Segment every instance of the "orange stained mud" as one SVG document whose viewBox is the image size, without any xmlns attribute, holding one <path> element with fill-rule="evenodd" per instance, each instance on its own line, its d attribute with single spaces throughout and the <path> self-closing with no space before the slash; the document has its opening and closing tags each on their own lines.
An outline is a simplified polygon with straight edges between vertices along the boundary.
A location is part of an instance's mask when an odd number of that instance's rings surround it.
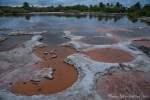
<svg viewBox="0 0 150 100">
<path fill-rule="evenodd" d="M 78 30 L 72 29 L 69 31 L 72 33 L 78 32 Z"/>
<path fill-rule="evenodd" d="M 52 67 L 56 69 L 53 74 L 54 78 L 52 80 L 46 79 L 43 80 L 37 84 L 32 84 L 32 82 L 28 82 L 24 83 L 21 79 L 11 88 L 11 92 L 26 95 L 30 95 L 47 94 L 54 94 L 62 91 L 65 90 L 70 87 L 76 82 L 77 78 L 77 72 L 75 68 L 74 67 L 63 62 L 64 59 L 66 59 L 66 57 L 72 54 L 76 53 L 77 52 L 73 49 L 68 47 L 63 47 L 51 48 L 43 47 L 45 48 L 40 48 L 35 50 L 34 53 L 39 57 L 43 59 L 43 61 L 37 64 L 36 63 L 37 67 L 44 68 L 48 67 Z M 57 58 L 51 58 L 52 54 L 49 53 L 50 51 L 54 51 L 54 52 L 57 56 Z M 47 53 L 49 54 L 44 54 L 44 52 L 49 52 Z"/>
<path fill-rule="evenodd" d="M 4 73 L 2 72 L 4 71 L 0 70 L 0 74 Z"/>
<path fill-rule="evenodd" d="M 121 96 L 119 95 L 130 96 L 128 95 L 133 96 L 133 95 L 135 96 L 131 99 L 134 100 L 150 100 L 150 75 L 148 73 L 142 72 L 118 72 L 107 76 L 103 76 L 98 79 L 96 85 L 96 90 L 98 95 L 100 95 L 103 100 L 130 100 L 130 98 L 125 98 L 119 99 L 111 97 L 113 96 Z M 136 98 L 138 96 L 145 96 L 145 98 L 144 99 Z"/>
<path fill-rule="evenodd" d="M 133 43 L 137 45 L 143 46 L 150 47 L 150 40 L 134 40 Z"/>
<path fill-rule="evenodd" d="M 91 57 L 91 59 L 101 62 L 115 63 L 128 62 L 132 61 L 134 58 L 133 56 L 126 52 L 118 49 L 104 48 L 106 49 L 100 49 L 87 52 L 85 54 Z"/>
</svg>

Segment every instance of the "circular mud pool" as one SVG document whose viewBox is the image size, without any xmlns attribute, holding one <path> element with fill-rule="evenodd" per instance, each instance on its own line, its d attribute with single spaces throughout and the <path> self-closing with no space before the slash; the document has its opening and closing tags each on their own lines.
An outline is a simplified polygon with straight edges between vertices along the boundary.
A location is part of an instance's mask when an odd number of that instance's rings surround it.
<svg viewBox="0 0 150 100">
<path fill-rule="evenodd" d="M 115 63 L 128 62 L 132 61 L 134 58 L 133 56 L 126 52 L 118 49 L 104 48 L 106 49 L 100 49 L 87 52 L 85 54 L 91 57 L 91 59 L 101 62 Z"/>
<path fill-rule="evenodd" d="M 64 91 L 65 90 L 70 87 L 76 82 L 77 78 L 77 73 L 76 69 L 72 66 L 65 63 L 63 61 L 67 56 L 75 53 L 76 51 L 74 49 L 65 47 L 58 47 L 54 48 L 42 47 L 44 48 L 39 48 L 34 51 L 35 54 L 42 59 L 44 60 L 35 65 L 38 66 L 36 67 L 43 68 L 52 67 L 56 69 L 53 74 L 52 76 L 55 77 L 51 80 L 49 79 L 45 79 L 41 81 L 38 83 L 29 82 L 29 81 L 24 83 L 21 78 L 19 81 L 15 83 L 11 89 L 11 92 L 19 94 L 27 95 L 32 96 L 30 95 L 47 94 L 53 94 Z M 50 57 L 54 55 L 58 55 L 57 56 L 56 58 L 52 58 Z M 48 54 L 44 54 L 44 52 L 48 52 Z M 49 53 L 52 51 L 54 51 L 54 53 Z"/>
<path fill-rule="evenodd" d="M 143 46 L 150 47 L 150 40 L 134 40 L 133 43 L 137 45 Z"/>
<path fill-rule="evenodd" d="M 142 72 L 118 72 L 107 76 L 103 76 L 98 79 L 96 85 L 96 90 L 98 95 L 104 100 L 130 100 L 128 99 L 137 100 L 150 100 L 150 75 L 148 73 Z M 127 96 L 126 97 L 126 98 L 123 97 Z"/>
<path fill-rule="evenodd" d="M 111 45 L 116 43 L 117 41 L 110 38 L 102 37 L 87 37 L 82 39 L 81 38 L 81 42 L 94 45 Z"/>
</svg>

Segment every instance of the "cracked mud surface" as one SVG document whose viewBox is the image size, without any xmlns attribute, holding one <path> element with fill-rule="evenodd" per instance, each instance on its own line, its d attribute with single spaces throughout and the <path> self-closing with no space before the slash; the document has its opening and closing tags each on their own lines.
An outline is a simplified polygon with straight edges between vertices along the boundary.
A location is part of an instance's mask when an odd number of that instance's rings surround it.
<svg viewBox="0 0 150 100">
<path fill-rule="evenodd" d="M 150 93 L 150 88 L 147 87 L 150 87 L 150 75 L 148 73 L 142 72 L 116 72 L 118 73 L 113 73 L 113 74 L 101 77 L 97 80 L 97 82 L 96 86 L 97 92 L 101 97 L 102 99 L 106 100 L 110 100 L 112 99 L 111 96 L 118 96 L 118 98 L 119 100 L 119 95 L 121 98 L 121 95 L 128 96 L 134 96 L 135 94 L 135 98 L 133 97 L 132 99 L 140 99 L 140 96 L 144 96 L 146 97 L 142 99 L 148 99 L 146 100 L 150 99 L 149 95 Z M 125 99 L 129 99 L 127 96 Z M 138 97 L 139 95 L 139 98 Z M 116 100 L 117 98 L 115 99 Z"/>
</svg>

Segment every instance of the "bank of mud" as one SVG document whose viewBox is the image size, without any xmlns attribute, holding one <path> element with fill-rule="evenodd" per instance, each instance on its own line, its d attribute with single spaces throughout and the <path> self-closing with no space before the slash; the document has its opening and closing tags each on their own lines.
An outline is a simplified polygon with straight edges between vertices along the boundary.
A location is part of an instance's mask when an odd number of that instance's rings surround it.
<svg viewBox="0 0 150 100">
<path fill-rule="evenodd" d="M 76 36 L 72 35 L 70 31 L 64 31 L 64 37 L 70 39 L 70 41 L 62 44 L 63 47 L 52 48 L 46 47 L 37 49 L 32 53 L 34 45 L 27 49 L 23 47 L 21 50 L 25 49 L 29 55 L 30 60 L 23 65 L 17 61 L 13 64 L 11 62 L 7 63 L 7 58 L 5 59 L 3 58 L 4 61 L 1 68 L 4 72 L 0 74 L 1 80 L 0 86 L 3 87 L 8 86 L 0 90 L 0 97 L 4 100 L 17 100 L 15 99 L 23 100 L 27 99 L 29 100 L 33 100 L 37 99 L 41 100 L 50 99 L 54 100 L 63 99 L 68 100 L 72 99 L 77 100 L 81 99 L 82 100 L 86 99 L 91 100 L 112 99 L 105 95 L 109 92 L 117 96 L 120 92 L 126 95 L 129 93 L 125 91 L 127 90 L 135 95 L 138 93 L 133 90 L 138 87 L 143 87 L 138 90 L 140 94 L 138 95 L 142 95 L 142 93 L 148 93 L 150 89 L 148 84 L 143 82 L 149 82 L 149 77 L 150 67 L 150 61 L 149 63 L 150 58 L 139 49 L 138 46 L 132 43 L 132 40 L 128 41 L 119 41 L 118 43 L 110 45 L 93 45 L 80 42 L 80 39 L 84 38 L 84 36 Z M 34 79 L 27 79 L 28 75 L 25 74 L 21 76 L 21 71 L 30 75 L 30 76 L 35 75 L 31 70 L 36 70 L 36 72 L 40 72 L 44 68 L 53 69 L 50 75 L 53 77 L 51 80 L 43 78 L 40 82 L 36 81 L 29 82 Z M 135 87 L 123 85 L 124 84 L 134 85 L 130 83 L 132 83 L 131 75 L 137 80 L 134 84 L 139 84 Z M 11 67 L 6 68 L 7 65 L 14 66 L 15 70 L 13 69 L 8 69 Z M 114 58 L 118 57 L 120 58 L 115 61 L 110 60 Z M 103 93 L 101 92 L 104 88 L 102 87 L 107 87 Z M 20 73 L 18 77 L 12 78 L 18 74 L 15 73 Z M 15 67 L 15 64 L 19 64 L 17 65 L 21 67 Z M 109 55 L 109 54 L 113 54 L 108 57 L 105 55 Z M 114 84 L 108 82 L 111 80 Z M 9 91 L 10 87 L 12 90 L 12 92 Z M 12 77 L 4 77 L 9 75 Z M 99 61 L 98 57 L 102 58 Z M 23 77 L 24 78 L 19 79 L 19 77 Z M 2 52 L 1 55 L 5 55 Z M 98 55 L 104 55 L 101 57 Z M 94 58 L 93 57 L 98 58 L 98 60 Z M 125 75 L 129 75 L 129 79 L 127 76 Z M 98 81 L 102 79 L 104 81 Z M 123 81 L 123 84 L 119 83 Z M 120 86 L 123 88 L 120 90 Z M 20 94 L 14 94 L 15 92 Z M 149 99 L 148 95 L 146 99 Z M 5 81 L 2 82 L 2 80 L 7 80 Z M 114 54 L 111 53 L 114 51 Z M 27 41 L 24 45 L 26 45 Z M 93 56 L 93 52 L 95 56 Z M 122 77 L 124 77 L 124 81 Z M 143 81 L 143 77 L 145 78 Z M 62 87 L 61 89 L 58 87 Z M 28 80 L 21 80 L 26 79 Z"/>
</svg>

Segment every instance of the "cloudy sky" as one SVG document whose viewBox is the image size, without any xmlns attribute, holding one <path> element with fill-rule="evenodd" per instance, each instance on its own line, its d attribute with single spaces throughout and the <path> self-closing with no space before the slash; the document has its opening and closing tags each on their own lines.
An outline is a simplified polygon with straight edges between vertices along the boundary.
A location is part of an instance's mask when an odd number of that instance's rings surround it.
<svg viewBox="0 0 150 100">
<path fill-rule="evenodd" d="M 60 4 L 64 6 L 69 5 L 83 4 L 89 6 L 90 4 L 95 5 L 95 4 L 99 4 L 99 2 L 108 3 L 108 2 L 111 3 L 115 4 L 115 3 L 119 1 L 119 2 L 125 6 L 131 7 L 129 6 L 131 6 L 137 2 L 139 2 L 143 5 L 148 4 L 150 4 L 150 0 L 0 0 L 0 5 L 4 5 L 7 6 L 5 5 L 14 6 L 22 6 L 23 2 L 25 2 L 25 1 L 29 3 L 30 5 L 31 7 L 31 5 L 36 6 L 48 6 L 52 5 L 56 6 Z"/>
</svg>

